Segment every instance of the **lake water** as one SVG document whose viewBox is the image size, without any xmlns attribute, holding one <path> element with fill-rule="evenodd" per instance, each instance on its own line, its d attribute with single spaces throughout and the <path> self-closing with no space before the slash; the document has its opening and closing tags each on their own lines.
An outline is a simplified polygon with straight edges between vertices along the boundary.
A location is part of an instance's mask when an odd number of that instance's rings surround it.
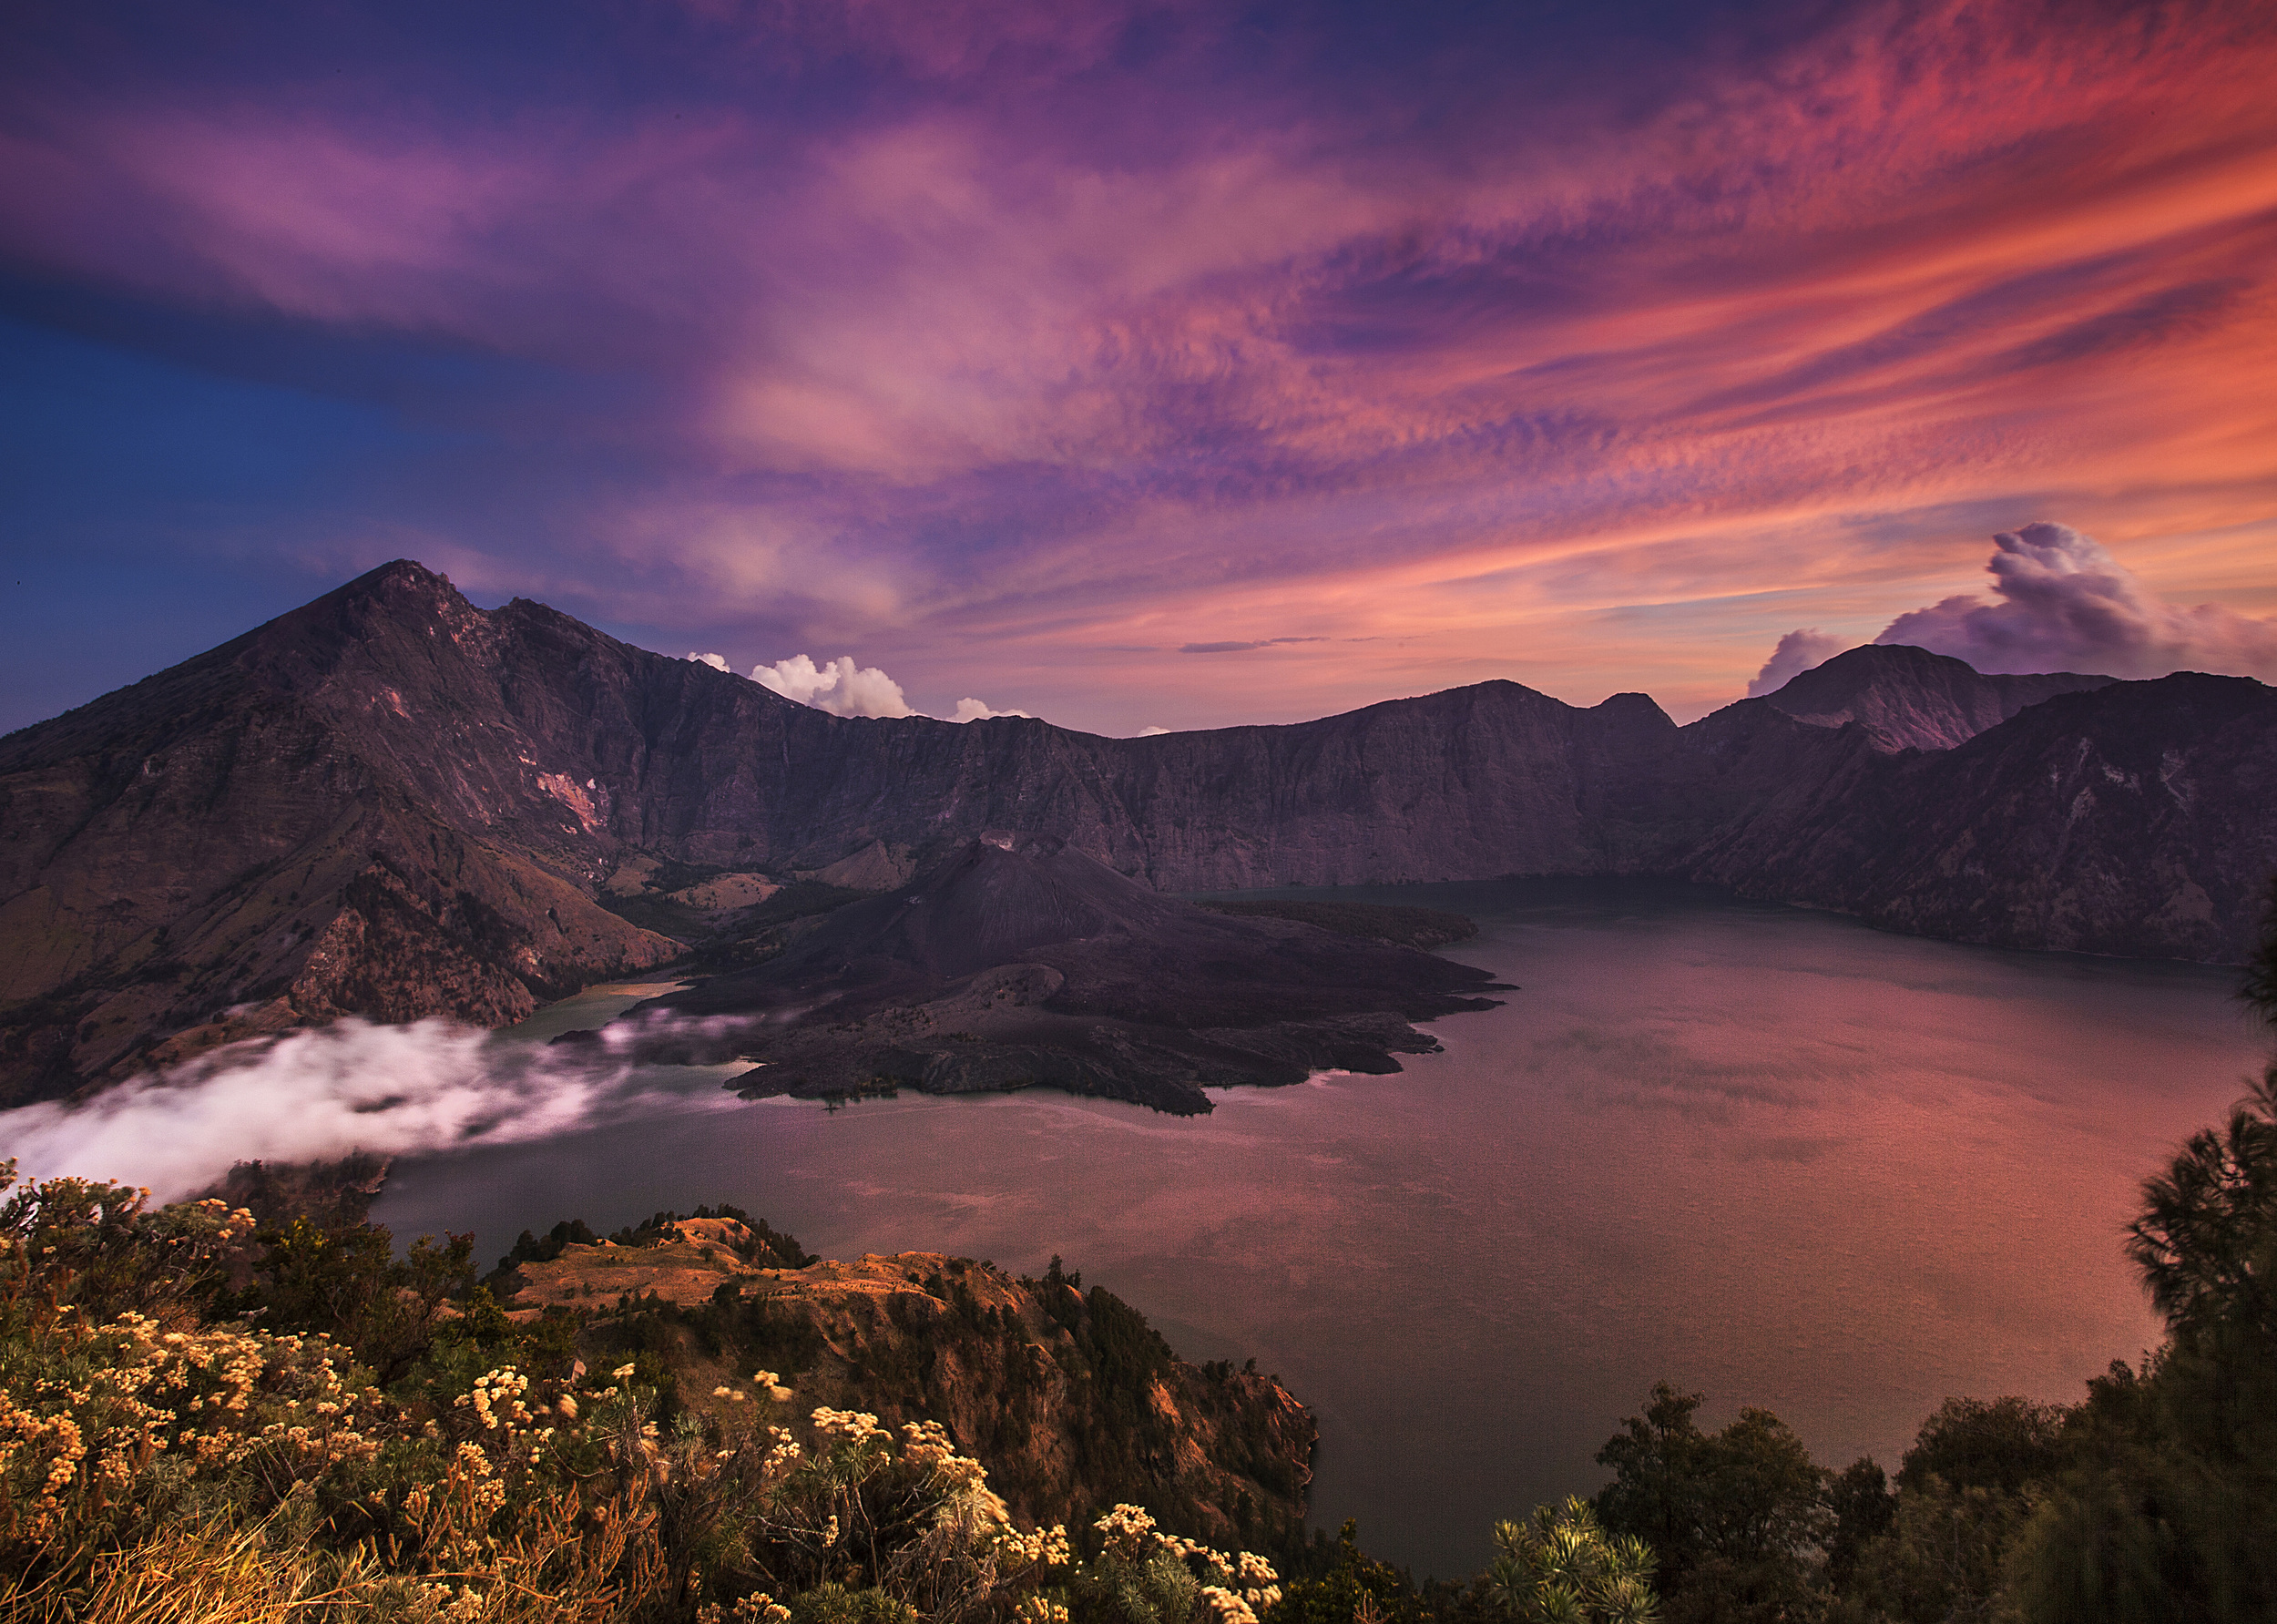
<svg viewBox="0 0 2277 1624">
<path fill-rule="evenodd" d="M 734 1201 L 829 1254 L 942 1249 L 1039 1274 L 1053 1253 L 1144 1311 L 1188 1359 L 1256 1356 L 1316 1411 L 1322 1429 L 1313 1523 L 1357 1516 L 1367 1548 L 1430 1574 L 1465 1576 L 1484 1565 L 1492 1520 L 1604 1480 L 1591 1455 L 1661 1377 L 1705 1394 L 1710 1426 L 1749 1404 L 1774 1409 L 1828 1466 L 1870 1452 L 1891 1468 L 1923 1417 L 1951 1394 L 2070 1399 L 2114 1357 L 2137 1358 L 2159 1333 L 2119 1248 L 2141 1179 L 2241 1094 L 2265 1041 L 2231 997 L 2232 970 L 1978 949 L 1884 935 L 1841 917 L 1741 902 L 1702 889 L 1608 881 L 1337 890 L 1337 899 L 1417 903 L 1470 912 L 1483 934 L 1449 953 L 1521 986 L 1500 1009 L 1437 1021 L 1445 1049 L 1387 1078 L 1333 1075 L 1292 1089 L 1227 1091 L 1212 1117 L 1188 1120 L 1051 1094 L 866 1102 L 846 1109 L 690 1094 L 685 1108 L 543 1142 L 401 1161 L 373 1216 L 399 1233 L 475 1229 L 483 1257 L 572 1214 L 609 1229 L 664 1208 Z M 540 1016 L 536 1035 L 587 1023 L 631 1000 L 598 994 Z"/>
</svg>

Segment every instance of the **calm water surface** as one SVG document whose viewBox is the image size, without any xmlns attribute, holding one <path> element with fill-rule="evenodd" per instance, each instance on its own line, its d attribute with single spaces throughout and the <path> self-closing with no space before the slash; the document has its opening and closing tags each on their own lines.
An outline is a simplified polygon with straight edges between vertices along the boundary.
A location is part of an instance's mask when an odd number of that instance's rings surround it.
<svg viewBox="0 0 2277 1624">
<path fill-rule="evenodd" d="M 374 1216 L 401 1234 L 475 1229 L 483 1256 L 572 1214 L 605 1228 L 709 1200 L 744 1205 L 826 1255 L 940 1249 L 1038 1274 L 1054 1253 L 1143 1310 L 1189 1359 L 1255 1356 L 1316 1410 L 1322 1429 L 1312 1521 L 1358 1517 L 1367 1547 L 1424 1572 L 1463 1576 L 1484 1565 L 1491 1520 L 1603 1481 L 1590 1456 L 1660 1377 L 1705 1393 L 1710 1425 L 1749 1403 L 1774 1409 L 1831 1466 L 1869 1452 L 1892 1467 L 1922 1418 L 1949 1394 L 2069 1399 L 2113 1357 L 2136 1357 L 2158 1334 L 2119 1249 L 2140 1179 L 2241 1094 L 2262 1040 L 2231 997 L 2234 971 L 1969 948 L 1886 935 L 1834 916 L 1741 903 L 1701 889 L 1593 882 L 1338 890 L 1338 899 L 1414 902 L 1471 912 L 1483 935 L 1449 953 L 1522 986 L 1499 1010 L 1436 1022 L 1445 1049 L 1388 1078 L 1331 1076 L 1292 1089 L 1227 1091 L 1213 1117 L 1190 1120 L 1050 1094 L 867 1102 L 847 1109 L 691 1095 L 686 1109 L 543 1142 L 400 1162 Z M 594 1021 L 632 998 L 595 995 L 537 1017 L 536 1035 Z"/>
</svg>

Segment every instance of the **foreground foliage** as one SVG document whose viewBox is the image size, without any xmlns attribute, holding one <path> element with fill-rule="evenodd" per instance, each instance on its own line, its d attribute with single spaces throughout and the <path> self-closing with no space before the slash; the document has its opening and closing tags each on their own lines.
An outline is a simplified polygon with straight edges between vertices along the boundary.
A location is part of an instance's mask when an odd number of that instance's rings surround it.
<svg viewBox="0 0 2277 1624">
<path fill-rule="evenodd" d="M 978 1464 L 930 1421 L 889 1431 L 871 1414 L 817 1406 L 797 1418 L 793 1388 L 768 1369 L 714 1394 L 732 1420 L 701 1420 L 633 1362 L 588 1376 L 559 1321 L 512 1325 L 472 1282 L 463 1238 L 394 1260 L 383 1231 L 336 1232 L 297 1224 L 253 1234 L 251 1214 L 214 1200 L 152 1210 L 134 1189 L 66 1180 L 15 1189 L 0 1212 L 0 1615 L 34 1620 L 253 1619 L 557 1620 L 691 1619 L 706 1624 L 1065 1623 L 1071 1612 L 1119 1624 L 1252 1624 L 1281 1599 L 1271 1564 L 1250 1553 L 1221 1553 L 1159 1530 L 1143 1508 L 1119 1505 L 1090 1530 L 1098 1554 L 1082 1561 L 1062 1527 L 1016 1527 Z"/>
</svg>

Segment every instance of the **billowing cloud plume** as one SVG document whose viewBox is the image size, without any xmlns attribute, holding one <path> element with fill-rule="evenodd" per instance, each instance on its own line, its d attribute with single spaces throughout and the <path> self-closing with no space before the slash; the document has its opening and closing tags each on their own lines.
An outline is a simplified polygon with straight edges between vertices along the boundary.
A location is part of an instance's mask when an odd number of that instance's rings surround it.
<svg viewBox="0 0 2277 1624">
<path fill-rule="evenodd" d="M 808 655 L 801 654 L 752 669 L 751 679 L 793 701 L 841 716 L 898 719 L 923 715 L 908 705 L 904 689 L 880 668 L 860 668 L 850 655 L 819 666 Z M 947 720 L 957 723 L 1006 717 L 1029 718 L 1033 713 L 1016 709 L 997 709 L 975 697 L 960 698 Z M 721 655 L 691 652 L 687 658 L 727 672 L 730 668 Z"/>
<path fill-rule="evenodd" d="M 565 1060 L 556 1050 L 437 1020 L 387 1026 L 350 1019 L 267 1043 L 242 1045 L 105 1091 L 81 1104 L 41 1103 L 0 1113 L 0 1138 L 28 1177 L 86 1176 L 148 1185 L 163 1200 L 201 1189 L 240 1159 L 297 1160 L 340 1156 L 354 1149 L 387 1154 L 547 1138 L 584 1123 L 622 1089 L 628 1068 Z"/>
<path fill-rule="evenodd" d="M 2185 669 L 2277 678 L 2277 625 L 2211 604 L 2186 607 L 2167 603 L 2093 539 L 2060 524 L 2038 522 L 1994 536 L 1996 549 L 1988 565 L 1996 600 L 1959 595 L 1899 617 L 1874 639 L 1877 643 L 1914 645 L 1964 659 L 1983 672 L 2015 673 L 2070 670 L 2129 679 L 2153 678 Z"/>
<path fill-rule="evenodd" d="M 851 656 L 844 656 L 819 667 L 804 653 L 751 669 L 751 679 L 796 702 L 844 717 L 902 718 L 914 715 L 900 685 L 879 668 L 858 668 Z"/>
<path fill-rule="evenodd" d="M 1813 628 L 1799 628 L 1783 635 L 1768 660 L 1747 687 L 1747 697 L 1753 698 L 1773 693 L 1800 673 L 1816 667 L 1850 646 L 1845 640 Z"/>
<path fill-rule="evenodd" d="M 954 722 L 964 723 L 977 720 L 1010 717 L 1028 718 L 1033 714 L 1023 710 L 994 709 L 978 699 L 967 697 L 957 700 L 955 710 L 947 720 Z"/>
</svg>

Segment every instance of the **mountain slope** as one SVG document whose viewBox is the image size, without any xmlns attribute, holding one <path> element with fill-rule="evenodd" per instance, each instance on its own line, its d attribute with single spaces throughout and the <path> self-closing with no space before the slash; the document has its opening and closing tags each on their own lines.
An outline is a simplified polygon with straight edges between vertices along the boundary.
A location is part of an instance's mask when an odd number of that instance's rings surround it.
<svg viewBox="0 0 2277 1624">
<path fill-rule="evenodd" d="M 525 599 L 485 613 L 423 567 L 398 561 L 199 658 L 0 741 L 0 1102 L 65 1093 L 233 1037 L 354 1012 L 395 1020 L 433 1013 L 493 1025 L 577 986 L 668 962 L 682 946 L 614 910 L 691 935 L 801 877 L 880 890 L 996 828 L 1049 836 L 1160 891 L 1588 873 L 1685 874 L 1964 940 L 2235 959 L 2250 942 L 2272 850 L 2269 780 L 2277 695 L 2243 679 L 1989 679 L 1922 650 L 1869 647 L 1681 730 L 1641 694 L 1579 709 L 1508 682 L 1489 682 L 1303 723 L 1113 741 L 1016 718 L 967 724 L 830 717 L 710 667 L 639 650 Z M 1894 744 L 1960 741 L 1926 753 Z"/>
<path fill-rule="evenodd" d="M 496 1025 L 601 976 L 643 968 L 677 955 L 679 945 L 604 911 L 589 895 L 590 859 L 486 812 L 500 798 L 499 739 L 467 720 L 489 628 L 455 594 L 400 570 L 355 584 L 216 650 L 0 744 L 0 1100 L 47 1094 L 236 1037 L 352 1012 L 397 1021 L 436 1013 Z"/>
<path fill-rule="evenodd" d="M 1854 721 L 1884 751 L 1951 749 L 2055 695 L 2108 687 L 2116 679 L 2071 673 L 2036 675 L 1985 675 L 1960 660 L 1907 646 L 1870 645 L 1847 651 L 1796 677 L 1764 700 L 1774 708 L 1814 725 L 1837 728 Z"/>
<path fill-rule="evenodd" d="M 2208 960 L 2241 958 L 2277 864 L 2277 693 L 2251 679 L 2183 673 L 2148 682 L 2116 683 L 2046 700 L 1950 751 L 1884 757 L 1814 781 L 1799 781 L 1760 815 L 1708 844 L 1691 873 L 1756 894 L 1836 908 L 1910 933 L 2006 945 Z M 1729 725 L 1730 710 L 1697 726 Z"/>
</svg>

